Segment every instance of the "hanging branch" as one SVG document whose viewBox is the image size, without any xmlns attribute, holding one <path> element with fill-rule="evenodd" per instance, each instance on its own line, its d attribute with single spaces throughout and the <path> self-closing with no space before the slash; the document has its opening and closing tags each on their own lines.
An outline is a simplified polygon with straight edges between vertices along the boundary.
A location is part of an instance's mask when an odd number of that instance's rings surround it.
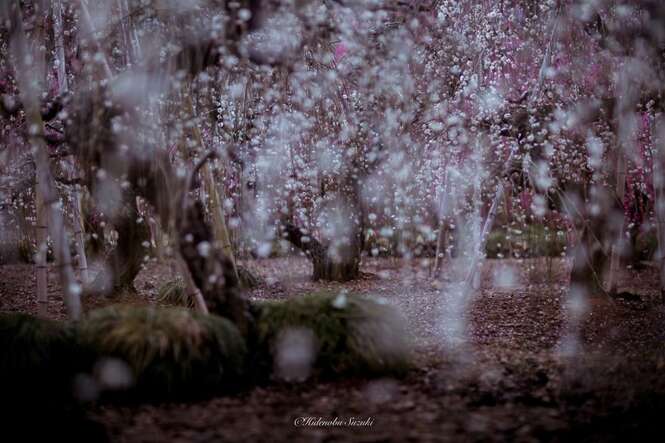
<svg viewBox="0 0 665 443">
<path fill-rule="evenodd" d="M 89 34 L 92 36 L 92 40 L 94 45 L 96 49 L 99 53 L 103 53 L 97 34 L 97 30 L 95 29 L 87 4 L 87 0 L 79 0 L 80 9 L 82 14 L 84 24 L 88 29 Z M 112 78 L 112 72 L 109 64 L 105 56 L 101 58 L 102 63 L 102 67 L 107 78 Z"/>
<path fill-rule="evenodd" d="M 559 8 L 552 12 L 552 28 L 549 40 L 539 72 L 538 79 L 533 91 L 529 95 L 529 102 L 532 103 L 536 102 L 539 97 L 540 92 L 542 88 L 547 70 L 549 67 L 552 50 L 559 24 L 559 19 L 560 12 Z"/>
</svg>

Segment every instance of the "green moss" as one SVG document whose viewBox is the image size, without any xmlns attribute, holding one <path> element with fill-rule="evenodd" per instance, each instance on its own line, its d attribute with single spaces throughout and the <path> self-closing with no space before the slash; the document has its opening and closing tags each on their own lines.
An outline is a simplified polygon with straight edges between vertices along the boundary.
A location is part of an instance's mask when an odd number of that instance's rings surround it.
<svg viewBox="0 0 665 443">
<path fill-rule="evenodd" d="M 212 315 L 205 316 L 183 308 L 169 308 L 113 306 L 91 312 L 80 324 L 79 329 L 82 343 L 94 349 L 98 357 L 113 357 L 125 361 L 133 373 L 136 390 L 149 396 L 159 398 L 227 389 L 234 386 L 243 375 L 246 358 L 246 346 L 243 338 L 232 323 L 225 319 Z"/>
<path fill-rule="evenodd" d="M 56 397 L 69 396 L 71 392 L 71 383 L 74 376 L 85 364 L 84 353 L 79 348 L 73 329 L 58 322 L 37 318 L 24 314 L 9 313 L 0 315 L 0 387 L 4 398 L 37 396 L 44 397 Z"/>
<path fill-rule="evenodd" d="M 271 367 L 277 356 L 280 338 L 287 330 L 311 331 L 314 337 L 315 357 L 312 370 L 315 375 L 332 376 L 341 374 L 372 375 L 388 374 L 397 375 L 403 374 L 408 368 L 410 359 L 408 337 L 403 320 L 394 308 L 385 304 L 355 295 L 314 294 L 300 298 L 283 301 L 262 302 L 256 306 L 257 314 L 258 349 L 264 353 L 264 361 L 269 362 L 266 366 Z"/>
</svg>

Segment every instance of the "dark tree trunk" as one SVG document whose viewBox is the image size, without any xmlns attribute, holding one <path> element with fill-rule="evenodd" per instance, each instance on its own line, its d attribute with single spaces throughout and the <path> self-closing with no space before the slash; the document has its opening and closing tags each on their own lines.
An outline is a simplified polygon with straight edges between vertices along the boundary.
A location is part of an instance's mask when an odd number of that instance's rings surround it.
<svg viewBox="0 0 665 443">
<path fill-rule="evenodd" d="M 583 186 L 578 184 L 570 187 L 567 209 L 575 223 L 577 232 L 579 236 L 578 242 L 573 251 L 573 267 L 571 273 L 570 285 L 572 290 L 581 291 L 583 296 L 595 296 L 607 294 L 603 285 L 608 255 L 611 245 L 615 238 L 611 234 L 615 229 L 610 222 L 612 203 L 607 195 L 601 193 L 602 188 L 595 188 L 595 200 L 600 208 L 593 212 L 586 207 L 590 205 L 586 198 Z"/>
<path fill-rule="evenodd" d="M 84 229 L 88 236 L 86 243 L 86 254 L 90 257 L 98 257 L 104 254 L 104 241 L 105 239 L 104 228 L 101 222 L 101 217 L 90 205 L 82 204 L 82 215 L 84 222 Z"/>
<path fill-rule="evenodd" d="M 118 234 L 118 241 L 116 246 L 111 252 L 107 262 L 108 270 L 100 272 L 92 285 L 93 291 L 105 294 L 117 294 L 127 290 L 135 291 L 133 283 L 140 270 L 147 250 L 144 245 L 150 238 L 149 226 L 144 222 L 138 223 L 139 216 L 135 196 L 131 195 L 125 199 L 126 204 L 121 216 L 114 221 L 114 227 Z"/>
<path fill-rule="evenodd" d="M 121 289 L 133 289 L 133 283 L 135 278 L 141 269 L 144 257 L 147 251 L 144 245 L 150 238 L 150 233 L 149 226 L 144 222 L 136 222 L 139 217 L 136 205 L 136 199 L 132 198 L 128 213 L 116 226 L 116 230 L 118 233 L 118 243 L 112 254 L 110 262 L 113 275 L 113 284 L 114 290 Z"/>
<path fill-rule="evenodd" d="M 147 146 L 140 150 L 123 152 L 111 127 L 113 117 L 119 115 L 130 119 L 129 112 L 121 109 L 110 109 L 103 105 L 106 91 L 102 89 L 93 92 L 91 96 L 79 96 L 68 127 L 73 128 L 70 146 L 90 181 L 91 190 L 102 185 L 99 180 L 122 180 L 130 184 L 120 203 L 131 207 L 132 216 L 127 218 L 127 226 L 122 221 L 123 217 L 116 217 L 114 221 L 122 240 L 116 251 L 121 255 L 133 257 L 134 264 L 124 263 L 125 271 L 117 273 L 118 279 L 127 281 L 136 270 L 135 264 L 145 252 L 136 253 L 142 242 L 149 237 L 149 227 L 144 223 L 137 231 L 135 224 L 138 217 L 136 209 L 136 196 L 142 197 L 153 206 L 163 226 L 175 228 L 179 242 L 179 249 L 194 282 L 201 292 L 210 312 L 227 318 L 234 323 L 243 334 L 249 334 L 251 330 L 251 316 L 247 300 L 240 294 L 235 276 L 229 274 L 233 269 L 223 252 L 216 248 L 211 228 L 205 221 L 204 213 L 199 203 L 192 203 L 188 195 L 191 181 L 184 180 L 176 173 L 167 153 L 156 148 Z M 108 175 L 103 179 L 95 172 L 102 168 Z M 200 166 L 192 173 L 195 177 Z"/>
<path fill-rule="evenodd" d="M 313 261 L 313 280 L 320 280 L 344 282 L 358 278 L 360 271 L 360 259 L 359 254 L 356 256 L 349 257 L 349 259 L 344 261 L 336 261 L 327 256 Z"/>
<path fill-rule="evenodd" d="M 600 234 L 596 229 L 594 233 L 589 227 L 585 227 L 580 230 L 582 235 L 573 251 L 573 267 L 571 272 L 570 287 L 583 292 L 584 296 L 597 296 L 605 293 L 602 283 L 603 281 L 603 275 L 607 260 L 607 256 L 604 252 L 600 244 L 597 240 L 594 234 Z"/>
<path fill-rule="evenodd" d="M 344 282 L 352 280 L 358 277 L 360 273 L 360 261 L 361 243 L 359 235 L 354 235 L 342 249 L 339 254 L 331 254 L 328 248 L 324 246 L 316 239 L 307 234 L 293 224 L 285 223 L 283 227 L 283 234 L 286 239 L 296 247 L 303 251 L 312 261 L 313 269 L 312 279 L 315 280 L 337 281 Z"/>
<path fill-rule="evenodd" d="M 200 201 L 190 201 L 186 206 L 184 216 L 178 219 L 178 229 L 180 252 L 191 274 L 193 280 L 203 296 L 209 311 L 232 320 L 244 336 L 252 331 L 252 318 L 247 301 L 240 292 L 240 284 L 230 258 L 225 255 L 220 248 L 214 246 L 215 242 L 212 230 L 205 220 L 205 212 Z M 200 245 L 206 245 L 210 247 L 210 251 L 204 252 Z"/>
</svg>

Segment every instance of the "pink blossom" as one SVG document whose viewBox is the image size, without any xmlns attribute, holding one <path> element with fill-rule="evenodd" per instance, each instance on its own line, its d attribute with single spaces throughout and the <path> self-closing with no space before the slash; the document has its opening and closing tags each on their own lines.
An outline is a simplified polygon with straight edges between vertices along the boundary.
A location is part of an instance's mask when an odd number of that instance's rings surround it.
<svg viewBox="0 0 665 443">
<path fill-rule="evenodd" d="M 348 47 L 343 43 L 339 42 L 341 43 L 336 44 L 335 47 L 334 55 L 335 59 L 335 62 L 339 62 L 342 58 L 344 58 L 348 51 Z"/>
</svg>

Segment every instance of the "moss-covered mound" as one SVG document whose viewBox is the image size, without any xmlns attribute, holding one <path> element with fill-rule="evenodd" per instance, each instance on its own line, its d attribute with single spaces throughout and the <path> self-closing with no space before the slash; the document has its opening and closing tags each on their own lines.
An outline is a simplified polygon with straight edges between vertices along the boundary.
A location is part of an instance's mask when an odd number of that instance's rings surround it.
<svg viewBox="0 0 665 443">
<path fill-rule="evenodd" d="M 93 349 L 100 360 L 106 357 L 115 358 L 125 362 L 131 370 L 134 390 L 152 398 L 164 398 L 225 390 L 236 386 L 244 371 L 247 350 L 244 339 L 234 325 L 227 320 L 213 315 L 206 316 L 183 308 L 170 308 L 111 306 L 90 313 L 79 325 L 80 338 L 83 344 Z"/>
<path fill-rule="evenodd" d="M 408 335 L 403 320 L 394 308 L 386 304 L 355 295 L 339 294 L 315 294 L 301 298 L 282 301 L 261 302 L 255 306 L 259 352 L 263 352 L 262 365 L 265 369 L 271 370 L 277 378 L 292 379 L 303 379 L 312 374 L 327 377 L 343 374 L 348 375 L 401 375 L 408 369 L 410 357 Z"/>
<path fill-rule="evenodd" d="M 0 390 L 4 399 L 17 397 L 30 398 L 37 396 L 45 398 L 71 396 L 71 383 L 74 376 L 84 365 L 84 353 L 80 351 L 72 328 L 57 322 L 33 317 L 25 314 L 6 313 L 0 315 Z"/>
<path fill-rule="evenodd" d="M 194 308 L 194 301 L 192 297 L 188 296 L 184 282 L 180 277 L 162 284 L 158 291 L 158 301 L 162 304 L 166 304 L 176 306 L 181 306 L 190 308 Z"/>
</svg>

